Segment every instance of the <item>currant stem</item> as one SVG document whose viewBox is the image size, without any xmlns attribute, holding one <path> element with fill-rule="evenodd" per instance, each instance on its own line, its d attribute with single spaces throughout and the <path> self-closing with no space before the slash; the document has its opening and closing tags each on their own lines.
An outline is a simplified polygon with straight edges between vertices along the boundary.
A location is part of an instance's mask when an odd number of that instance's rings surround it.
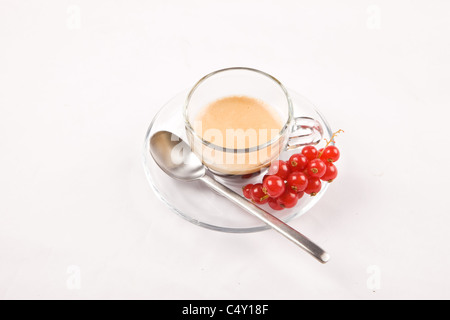
<svg viewBox="0 0 450 320">
<path fill-rule="evenodd" d="M 318 155 L 319 160 L 321 156 L 322 156 L 323 152 L 327 146 L 328 147 L 331 143 L 335 143 L 334 139 L 338 134 L 342 132 L 343 134 L 344 132 L 344 130 L 340 129 L 338 131 L 332 134 L 332 136 L 329 141 L 327 139 L 323 139 L 328 143 L 326 145 Z"/>
</svg>

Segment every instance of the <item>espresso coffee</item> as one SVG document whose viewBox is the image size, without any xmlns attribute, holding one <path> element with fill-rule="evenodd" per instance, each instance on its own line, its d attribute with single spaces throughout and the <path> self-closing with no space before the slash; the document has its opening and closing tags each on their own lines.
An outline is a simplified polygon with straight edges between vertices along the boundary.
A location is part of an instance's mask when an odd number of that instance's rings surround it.
<svg viewBox="0 0 450 320">
<path fill-rule="evenodd" d="M 278 141 L 267 146 L 261 146 L 277 137 L 283 127 L 283 123 L 277 111 L 265 102 L 258 99 L 246 96 L 231 96 L 216 100 L 206 106 L 197 115 L 194 122 L 194 131 L 205 141 L 212 144 L 195 148 L 202 160 L 210 169 L 225 174 L 246 174 L 258 171 L 279 154 L 281 145 Z M 242 152 L 233 152 L 237 149 Z"/>
<path fill-rule="evenodd" d="M 206 106 L 196 117 L 196 131 L 201 130 L 201 135 L 203 139 L 221 147 L 233 149 L 246 148 L 252 148 L 270 141 L 278 135 L 283 125 L 279 115 L 271 106 L 260 100 L 255 98 L 244 96 L 232 96 L 219 99 Z"/>
</svg>

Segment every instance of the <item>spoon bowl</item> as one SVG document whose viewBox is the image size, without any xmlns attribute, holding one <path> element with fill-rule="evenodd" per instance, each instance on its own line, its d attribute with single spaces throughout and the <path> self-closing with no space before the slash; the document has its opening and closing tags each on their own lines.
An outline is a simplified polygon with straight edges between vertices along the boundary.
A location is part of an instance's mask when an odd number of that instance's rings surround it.
<svg viewBox="0 0 450 320">
<path fill-rule="evenodd" d="M 179 180 L 190 181 L 199 179 L 205 175 L 206 171 L 205 167 L 195 154 L 191 150 L 190 146 L 177 136 L 174 134 L 167 131 L 159 131 L 152 136 L 150 140 L 150 152 L 155 161 L 162 170 L 171 177 Z"/>
</svg>

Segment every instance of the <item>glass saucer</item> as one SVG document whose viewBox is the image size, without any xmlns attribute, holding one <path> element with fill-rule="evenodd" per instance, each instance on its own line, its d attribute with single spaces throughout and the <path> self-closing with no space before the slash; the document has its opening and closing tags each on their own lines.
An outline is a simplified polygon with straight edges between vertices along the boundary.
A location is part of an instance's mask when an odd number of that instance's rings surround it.
<svg viewBox="0 0 450 320">
<path fill-rule="evenodd" d="M 149 150 L 149 141 L 151 136 L 158 131 L 164 130 L 173 132 L 187 142 L 184 124 L 183 109 L 188 90 L 177 95 L 161 108 L 152 121 L 146 134 L 143 157 L 144 167 L 150 185 L 158 197 L 173 211 L 188 221 L 202 227 L 224 232 L 237 233 L 247 233 L 271 229 L 258 219 L 236 206 L 228 200 L 217 194 L 200 181 L 187 182 L 175 180 L 164 173 L 153 160 Z M 288 222 L 310 210 L 320 199 L 326 191 L 329 184 L 322 182 L 322 189 L 316 196 L 312 197 L 306 194 L 300 199 L 296 207 L 279 211 L 272 210 L 267 204 L 260 206 L 265 210 L 273 214 L 283 221 Z M 289 89 L 289 94 L 293 103 L 294 117 L 300 116 L 313 118 L 320 123 L 323 129 L 323 138 L 330 140 L 332 131 L 324 118 L 314 106 L 305 98 Z M 242 194 L 241 188 L 246 184 L 261 182 L 262 178 L 267 172 L 263 171 L 248 178 L 236 177 L 231 178 L 211 175 L 217 180 L 238 193 Z M 287 160 L 293 154 L 300 150 L 282 152 L 280 159 Z M 324 139 L 315 147 L 320 148 L 325 145 Z"/>
</svg>

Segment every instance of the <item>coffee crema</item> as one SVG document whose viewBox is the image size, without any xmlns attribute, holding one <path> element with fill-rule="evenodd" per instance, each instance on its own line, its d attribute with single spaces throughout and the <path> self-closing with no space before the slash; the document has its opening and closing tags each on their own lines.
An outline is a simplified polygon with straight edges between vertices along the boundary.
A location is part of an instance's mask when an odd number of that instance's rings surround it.
<svg viewBox="0 0 450 320">
<path fill-rule="evenodd" d="M 283 125 L 277 111 L 263 101 L 255 98 L 244 96 L 232 96 L 219 99 L 206 106 L 197 116 L 195 120 L 195 131 L 201 136 L 203 140 L 213 143 L 218 146 L 232 149 L 251 148 L 265 143 L 276 137 L 279 133 Z"/>
<path fill-rule="evenodd" d="M 251 152 L 235 153 L 231 150 L 253 148 L 264 144 L 277 137 L 284 125 L 277 111 L 265 102 L 258 99 L 246 96 L 232 96 L 219 99 L 204 107 L 195 118 L 193 129 L 202 139 L 226 150 L 217 150 L 212 147 L 204 146 L 194 148 L 207 166 L 216 171 L 227 174 L 245 174 L 258 171 L 271 160 L 279 155 L 281 146 L 279 142 Z"/>
</svg>

